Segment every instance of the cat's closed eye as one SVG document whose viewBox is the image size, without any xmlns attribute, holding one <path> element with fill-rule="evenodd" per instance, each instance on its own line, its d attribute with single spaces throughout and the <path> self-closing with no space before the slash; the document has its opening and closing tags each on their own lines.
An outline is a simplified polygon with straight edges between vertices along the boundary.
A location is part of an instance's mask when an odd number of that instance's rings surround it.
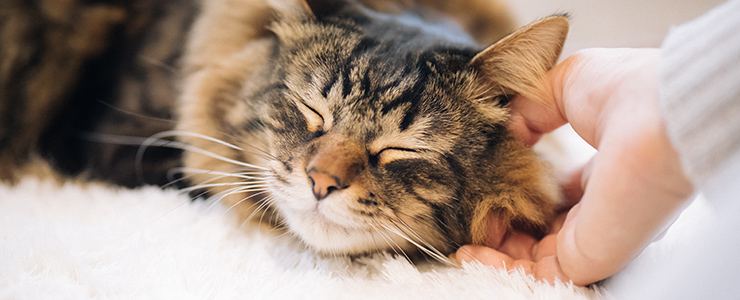
<svg viewBox="0 0 740 300">
<path fill-rule="evenodd" d="M 420 158 L 420 151 L 418 150 L 408 148 L 396 147 L 388 147 L 383 149 L 378 153 L 376 154 L 377 160 L 379 165 L 384 165 L 397 160 L 406 159 L 411 159 Z"/>
<path fill-rule="evenodd" d="M 296 101 L 299 111 L 305 116 L 309 132 L 319 132 L 327 129 L 325 125 L 326 121 L 322 114 L 315 108 L 309 105 L 302 101 Z"/>
</svg>

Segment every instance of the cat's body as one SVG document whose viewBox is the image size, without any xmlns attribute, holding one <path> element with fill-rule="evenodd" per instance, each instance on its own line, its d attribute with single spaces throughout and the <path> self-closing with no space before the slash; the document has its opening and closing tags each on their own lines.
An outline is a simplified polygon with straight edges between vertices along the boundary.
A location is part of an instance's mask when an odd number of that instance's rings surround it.
<svg viewBox="0 0 740 300">
<path fill-rule="evenodd" d="M 153 149 L 144 158 L 148 171 L 139 179 L 132 164 L 142 140 L 149 136 L 176 127 L 172 108 L 178 96 L 180 73 L 177 69 L 187 34 L 198 8 L 195 1 L 174 0 L 100 1 L 71 0 L 67 1 L 37 1 L 9 0 L 0 2 L 0 124 L 0 178 L 7 179 L 17 176 L 14 171 L 22 169 L 36 156 L 43 156 L 64 173 L 73 174 L 84 173 L 85 177 L 105 180 L 130 187 L 145 184 L 163 184 L 169 181 L 165 172 L 179 165 L 179 152 L 171 149 Z"/>
<path fill-rule="evenodd" d="M 180 71 L 165 77 L 180 86 L 179 100 L 167 107 L 178 115 L 176 136 L 186 145 L 183 162 L 190 185 L 208 190 L 214 199 L 224 202 L 247 218 L 268 205 L 278 213 L 282 224 L 318 252 L 344 254 L 419 247 L 436 257 L 464 243 L 484 243 L 486 227 L 499 226 L 542 233 L 552 217 L 557 194 L 545 169 L 531 151 L 514 139 L 506 129 L 508 97 L 517 93 L 534 93 L 534 85 L 558 56 L 568 25 L 562 17 L 545 20 L 482 51 L 481 42 L 492 43 L 512 28 L 498 4 L 481 1 L 417 1 L 300 1 L 204 0 L 185 47 Z M 145 96 L 112 104 L 138 113 L 143 110 L 122 103 L 141 103 Z M 502 223 L 487 224 L 489 213 Z M 171 93 L 161 93 L 158 99 L 173 99 Z M 184 18 L 170 23 L 187 24 Z M 168 59 L 178 57 L 173 51 Z"/>
</svg>

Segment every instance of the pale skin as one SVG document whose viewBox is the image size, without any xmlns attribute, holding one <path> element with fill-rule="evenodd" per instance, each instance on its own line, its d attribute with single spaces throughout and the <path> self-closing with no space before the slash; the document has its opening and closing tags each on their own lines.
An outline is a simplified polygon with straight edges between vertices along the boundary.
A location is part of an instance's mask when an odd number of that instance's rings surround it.
<svg viewBox="0 0 740 300">
<path fill-rule="evenodd" d="M 599 151 L 585 166 L 563 173 L 563 190 L 567 204 L 574 206 L 556 221 L 550 234 L 539 241 L 522 233 L 491 230 L 489 240 L 495 244 L 484 246 L 465 245 L 451 256 L 457 262 L 478 260 L 485 264 L 510 269 L 520 268 L 538 279 L 552 282 L 557 279 L 583 286 L 602 280 L 620 271 L 665 230 L 689 202 L 694 189 L 681 168 L 678 155 L 670 143 L 659 108 L 658 73 L 659 49 L 588 49 L 567 58 L 547 74 L 549 96 L 541 102 L 519 97 L 512 102 L 512 117 L 509 126 L 521 140 L 531 146 L 543 135 L 567 123 L 587 142 Z M 492 216 L 488 224 L 498 223 Z"/>
</svg>

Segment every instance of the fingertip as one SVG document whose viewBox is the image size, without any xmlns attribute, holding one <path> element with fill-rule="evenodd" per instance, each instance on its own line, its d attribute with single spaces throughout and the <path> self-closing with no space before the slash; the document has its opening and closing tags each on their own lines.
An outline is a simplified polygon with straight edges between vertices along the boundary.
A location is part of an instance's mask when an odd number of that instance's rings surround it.
<svg viewBox="0 0 740 300">
<path fill-rule="evenodd" d="M 478 261 L 484 264 L 498 268 L 503 268 L 508 265 L 511 266 L 514 260 L 502 253 L 490 248 L 484 246 L 464 245 L 458 249 L 458 250 L 455 254 L 455 261 L 460 264 L 464 263 L 470 263 L 474 261 Z"/>
<path fill-rule="evenodd" d="M 568 277 L 563 271 L 558 260 L 557 256 L 554 255 L 543 258 L 536 263 L 533 268 L 533 276 L 538 280 L 546 282 L 553 285 L 558 281 L 565 283 L 571 281 Z"/>
<path fill-rule="evenodd" d="M 605 266 L 584 253 L 581 248 L 577 246 L 575 229 L 577 221 L 578 212 L 580 208 L 580 203 L 571 209 L 561 230 L 557 235 L 556 244 L 556 251 L 559 270 L 567 279 L 580 286 L 584 286 L 604 278 L 603 274 L 610 272 Z"/>
<path fill-rule="evenodd" d="M 513 112 L 510 118 L 507 126 L 514 136 L 526 146 L 529 147 L 533 146 L 540 139 L 542 135 L 541 133 L 534 132 L 527 126 L 526 121 L 524 117 L 517 113 Z"/>
<path fill-rule="evenodd" d="M 531 260 L 534 247 L 537 243 L 536 239 L 529 235 L 522 232 L 516 231 L 512 231 L 506 239 L 498 250 L 499 251 L 515 259 Z"/>
<path fill-rule="evenodd" d="M 519 130 L 525 132 L 529 142 L 535 137 L 539 138 L 542 134 L 550 132 L 567 123 L 567 121 L 561 112 L 554 100 L 540 101 L 533 100 L 520 95 L 512 100 L 509 106 L 514 123 Z"/>
<path fill-rule="evenodd" d="M 556 246 L 557 248 L 557 234 L 549 234 L 539 241 L 533 251 L 533 260 L 538 261 L 545 257 L 553 256 L 557 254 Z"/>
<path fill-rule="evenodd" d="M 450 255 L 450 258 L 455 262 L 459 264 L 461 264 L 464 262 L 469 263 L 473 261 L 472 256 L 471 254 L 473 250 L 471 245 L 463 245 L 454 253 Z"/>
<path fill-rule="evenodd" d="M 532 261 L 526 260 L 515 260 L 511 266 L 507 266 L 507 270 L 513 270 L 518 269 L 522 270 L 525 274 L 530 275 L 534 275 L 534 272 L 536 263 Z"/>
</svg>

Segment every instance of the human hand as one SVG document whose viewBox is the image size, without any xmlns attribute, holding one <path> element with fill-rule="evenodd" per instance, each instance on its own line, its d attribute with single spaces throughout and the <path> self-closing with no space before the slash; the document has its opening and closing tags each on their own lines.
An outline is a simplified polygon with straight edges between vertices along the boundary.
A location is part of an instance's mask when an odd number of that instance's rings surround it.
<svg viewBox="0 0 740 300">
<path fill-rule="evenodd" d="M 505 261 L 508 269 L 519 267 L 539 279 L 552 279 L 571 280 L 578 285 L 586 285 L 608 277 L 621 270 L 664 230 L 687 204 L 693 188 L 681 169 L 678 155 L 670 143 L 658 105 L 657 68 L 659 52 L 653 49 L 590 49 L 569 57 L 548 73 L 546 82 L 550 85 L 543 103 L 520 97 L 511 103 L 512 115 L 509 127 L 522 140 L 531 146 L 543 135 L 569 122 L 578 135 L 599 151 L 588 164 L 571 173 L 565 185 L 568 189 L 566 195 L 575 205 L 568 213 L 560 230 L 538 242 L 519 233 L 511 233 L 498 250 L 477 246 L 462 246 L 454 256 L 457 261 L 479 260 L 486 264 L 502 267 Z"/>
</svg>

